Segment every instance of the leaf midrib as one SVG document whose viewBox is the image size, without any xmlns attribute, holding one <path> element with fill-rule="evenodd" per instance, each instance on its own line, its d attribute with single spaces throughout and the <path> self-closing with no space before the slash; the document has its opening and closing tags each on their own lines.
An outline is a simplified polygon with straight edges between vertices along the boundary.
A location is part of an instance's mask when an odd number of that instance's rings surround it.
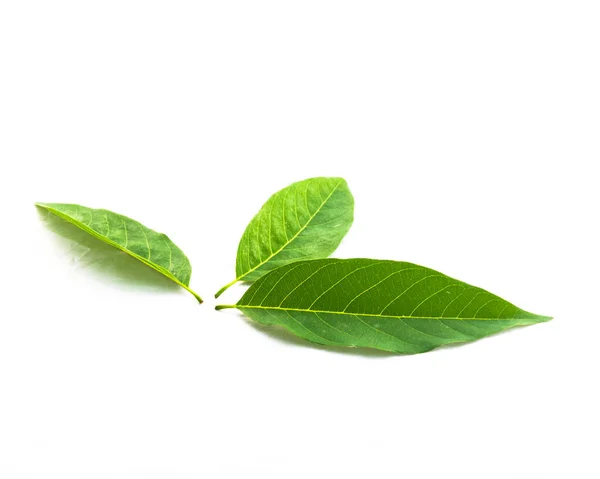
<svg viewBox="0 0 600 479">
<path fill-rule="evenodd" d="M 237 277 L 234 282 L 239 281 L 256 270 L 276 256 L 282 251 L 298 237 L 308 226 L 311 222 L 322 209 L 343 181 L 344 180 L 340 180 L 335 186 L 332 190 L 330 194 L 325 198 L 321 204 L 317 209 L 314 214 L 312 214 L 305 224 L 300 228 L 296 234 L 280 247 L 277 251 L 273 253 L 264 260 L 254 267 L 246 272 L 242 275 Z"/>
<path fill-rule="evenodd" d="M 237 304 L 230 306 L 239 309 L 273 310 L 312 313 L 334 314 L 346 316 L 361 316 L 381 318 L 406 319 L 419 320 L 436 320 L 483 321 L 509 321 L 523 319 L 529 319 L 527 318 L 514 317 L 512 318 L 477 318 L 441 317 L 410 316 L 398 315 L 383 315 L 368 313 L 356 313 L 308 309 L 294 308 L 288 308 L 265 306 L 254 306 Z M 535 319 L 546 321 L 551 319 L 551 317 L 535 315 Z"/>
<path fill-rule="evenodd" d="M 162 274 L 189 292 L 200 302 L 203 302 L 199 295 L 188 286 L 183 283 L 178 279 L 169 271 L 130 250 L 107 237 L 97 232 L 88 226 L 54 208 L 42 203 L 36 203 L 36 205 L 43 208 L 64 220 L 74 225 L 99 240 L 131 256 L 155 270 Z"/>
</svg>

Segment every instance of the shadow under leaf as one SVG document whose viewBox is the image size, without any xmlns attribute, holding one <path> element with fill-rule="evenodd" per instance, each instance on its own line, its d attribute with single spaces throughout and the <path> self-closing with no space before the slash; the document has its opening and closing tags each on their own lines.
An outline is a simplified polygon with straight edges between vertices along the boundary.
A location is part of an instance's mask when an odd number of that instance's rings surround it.
<svg viewBox="0 0 600 479">
<path fill-rule="evenodd" d="M 254 329 L 263 333 L 278 341 L 295 346 L 317 349 L 330 352 L 357 356 L 378 358 L 393 357 L 414 356 L 409 354 L 395 353 L 376 349 L 359 347 L 340 347 L 323 345 L 309 341 L 294 334 L 281 325 L 266 325 L 253 321 L 240 312 L 236 311 L 239 317 Z M 443 345 L 421 354 L 431 354 L 440 353 L 446 350 L 468 347 L 473 341 L 467 341 L 465 342 L 459 342 Z M 508 330 L 498 332 L 483 338 L 478 339 L 477 342 L 484 341 L 489 338 L 506 334 L 510 334 L 513 330 L 524 328 L 531 325 L 517 326 Z"/>
<path fill-rule="evenodd" d="M 276 325 L 266 325 L 253 321 L 245 316 L 241 312 L 237 312 L 239 317 L 243 319 L 247 324 L 256 330 L 261 332 L 280 342 L 295 346 L 309 348 L 317 349 L 329 352 L 357 356 L 379 358 L 405 356 L 405 355 L 375 349 L 358 347 L 342 347 L 323 345 L 309 341 L 292 333 L 282 326 Z"/>
</svg>

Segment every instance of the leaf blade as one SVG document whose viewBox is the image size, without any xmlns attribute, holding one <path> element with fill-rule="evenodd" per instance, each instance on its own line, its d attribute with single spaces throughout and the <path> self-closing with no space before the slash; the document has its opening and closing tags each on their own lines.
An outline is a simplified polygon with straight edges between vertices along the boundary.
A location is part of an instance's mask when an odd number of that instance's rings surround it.
<svg viewBox="0 0 600 479">
<path fill-rule="evenodd" d="M 425 352 L 445 344 L 475 340 L 509 328 L 547 321 L 551 318 L 530 313 L 487 291 L 449 277 L 431 269 L 409 263 L 363 259 L 322 259 L 303 261 L 282 267 L 266 275 L 251 286 L 235 307 L 255 321 L 265 324 L 279 324 L 309 341 L 334 346 L 369 347 L 399 353 L 416 353 Z"/>
<path fill-rule="evenodd" d="M 74 204 L 52 203 L 38 203 L 34 204 L 74 225 L 92 236 L 109 245 L 124 252 L 162 274 L 189 292 L 202 304 L 202 298 L 188 286 L 191 276 L 191 265 L 186 255 L 165 234 L 157 232 L 126 216 L 103 209 L 94 209 Z"/>
<path fill-rule="evenodd" d="M 245 230 L 239 243 L 236 261 L 236 278 L 218 291 L 214 297 L 219 297 L 227 288 L 239 281 L 254 281 L 275 268 L 300 260 L 328 257 L 337 247 L 350 228 L 353 222 L 354 200 L 345 180 L 341 178 L 329 177 L 316 177 L 294 183 L 272 195 L 250 222 Z"/>
</svg>

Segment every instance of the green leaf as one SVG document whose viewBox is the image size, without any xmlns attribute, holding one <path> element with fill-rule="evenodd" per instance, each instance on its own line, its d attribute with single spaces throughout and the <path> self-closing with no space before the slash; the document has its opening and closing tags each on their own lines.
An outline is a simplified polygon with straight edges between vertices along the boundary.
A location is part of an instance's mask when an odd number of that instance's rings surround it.
<svg viewBox="0 0 600 479">
<path fill-rule="evenodd" d="M 214 297 L 219 297 L 227 288 L 239 281 L 253 282 L 270 271 L 287 264 L 301 260 L 323 258 L 333 253 L 352 225 L 354 208 L 354 200 L 345 180 L 341 178 L 317 177 L 294 183 L 271 196 L 247 227 L 239 243 L 236 264 L 236 279 L 219 290 Z"/>
<path fill-rule="evenodd" d="M 190 292 L 201 304 L 202 300 L 199 295 L 189 288 L 191 273 L 191 265 L 185 254 L 166 235 L 150 229 L 138 222 L 125 216 L 103 209 L 93 209 L 74 204 L 36 203 L 37 206 L 46 210 L 69 222 L 98 239 L 128 254 L 167 277 Z"/>
<path fill-rule="evenodd" d="M 218 309 L 235 307 L 255 321 L 265 324 L 282 325 L 297 335 L 315 343 L 334 346 L 367 347 L 398 353 L 421 353 L 445 344 L 470 341 L 514 327 L 547 321 L 551 318 L 530 313 L 482 289 L 451 278 L 428 268 L 404 262 L 363 259 L 322 259 L 295 263 L 281 267 L 261 278 L 249 288 L 237 305 L 221 305 Z"/>
</svg>

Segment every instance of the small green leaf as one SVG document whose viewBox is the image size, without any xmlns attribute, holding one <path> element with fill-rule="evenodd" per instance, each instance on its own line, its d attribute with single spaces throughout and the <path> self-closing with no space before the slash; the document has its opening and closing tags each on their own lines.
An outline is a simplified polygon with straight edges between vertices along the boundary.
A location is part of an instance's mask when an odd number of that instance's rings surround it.
<svg viewBox="0 0 600 479">
<path fill-rule="evenodd" d="M 428 268 L 404 262 L 363 259 L 322 259 L 299 262 L 281 267 L 264 276 L 249 288 L 237 305 L 216 306 L 220 309 L 235 307 L 259 323 L 281 325 L 297 335 L 315 343 L 334 346 L 367 347 L 398 353 L 421 353 L 445 344 L 470 341 L 514 327 L 547 321 L 551 318 L 530 313 L 482 289 L 451 278 Z"/>
<path fill-rule="evenodd" d="M 247 227 L 239 243 L 236 264 L 236 279 L 219 290 L 214 297 L 219 297 L 227 288 L 239 281 L 254 281 L 275 268 L 300 260 L 324 258 L 333 253 L 353 223 L 354 200 L 345 180 L 341 178 L 317 177 L 294 183 L 271 196 Z"/>
<path fill-rule="evenodd" d="M 69 222 L 102 241 L 128 254 L 162 274 L 187 290 L 201 303 L 202 300 L 199 295 L 189 288 L 191 273 L 191 265 L 184 253 L 165 235 L 150 229 L 138 222 L 125 216 L 102 209 L 93 209 L 73 204 L 36 203 L 37 206 L 46 210 Z"/>
</svg>

